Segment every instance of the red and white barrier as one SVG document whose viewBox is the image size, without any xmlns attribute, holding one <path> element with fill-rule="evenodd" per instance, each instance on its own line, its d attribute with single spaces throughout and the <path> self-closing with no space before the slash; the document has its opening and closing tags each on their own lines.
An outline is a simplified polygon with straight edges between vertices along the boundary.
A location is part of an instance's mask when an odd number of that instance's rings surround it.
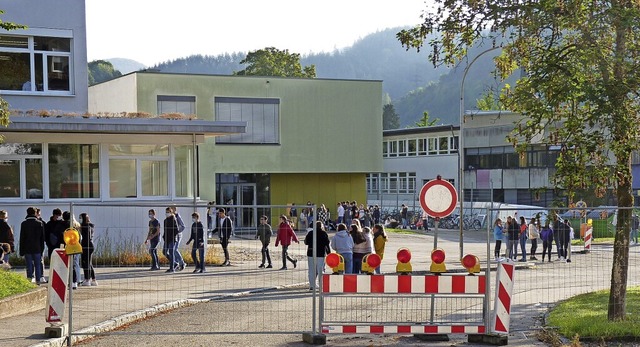
<svg viewBox="0 0 640 347">
<path fill-rule="evenodd" d="M 61 322 L 64 316 L 66 296 L 69 276 L 69 256 L 66 254 L 64 249 L 57 249 L 52 252 L 52 257 L 50 261 L 50 268 L 48 292 L 46 316 L 46 322 Z"/>
<path fill-rule="evenodd" d="M 443 325 L 331 325 L 322 327 L 322 332 L 328 334 L 334 333 L 343 334 L 376 334 L 380 333 L 393 334 L 482 334 L 486 331 L 484 325 L 453 325 L 449 326 Z"/>
<path fill-rule="evenodd" d="M 420 276 L 414 275 L 409 276 L 405 275 L 380 275 L 366 276 L 353 274 L 339 275 L 324 274 L 322 293 L 402 293 L 425 294 L 485 294 L 485 276 L 438 275 L 424 275 Z"/>
<path fill-rule="evenodd" d="M 589 250 L 590 252 L 592 240 L 593 228 L 592 226 L 588 226 L 588 227 L 585 232 L 584 241 L 584 250 L 588 252 Z"/>
<path fill-rule="evenodd" d="M 502 261 L 497 263 L 496 297 L 492 320 L 492 332 L 502 334 L 509 334 L 510 314 L 512 298 L 515 269 L 515 263 L 508 261 Z"/>
</svg>

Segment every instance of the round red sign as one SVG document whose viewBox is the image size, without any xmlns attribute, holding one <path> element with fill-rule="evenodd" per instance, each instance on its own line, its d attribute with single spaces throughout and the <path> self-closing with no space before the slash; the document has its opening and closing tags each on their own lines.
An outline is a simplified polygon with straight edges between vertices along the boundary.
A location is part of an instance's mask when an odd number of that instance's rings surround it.
<svg viewBox="0 0 640 347">
<path fill-rule="evenodd" d="M 445 217 L 451 214 L 455 210 L 457 203 L 457 192 L 454 186 L 448 181 L 440 179 L 435 179 L 426 183 L 421 189 L 419 197 L 420 203 L 424 211 L 429 215 L 433 217 Z"/>
</svg>

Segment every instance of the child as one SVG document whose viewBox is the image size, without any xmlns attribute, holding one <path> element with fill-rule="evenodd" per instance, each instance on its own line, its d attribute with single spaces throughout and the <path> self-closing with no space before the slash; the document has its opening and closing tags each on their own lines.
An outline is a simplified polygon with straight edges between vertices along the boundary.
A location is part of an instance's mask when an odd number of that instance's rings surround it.
<svg viewBox="0 0 640 347">
<path fill-rule="evenodd" d="M 297 237 L 285 215 L 280 215 L 280 223 L 277 236 L 275 243 L 275 247 L 278 247 L 279 244 L 282 244 L 282 258 L 283 266 L 279 270 L 287 270 L 287 266 L 286 261 L 289 260 L 293 265 L 295 269 L 297 266 L 297 259 L 291 258 L 288 254 L 288 248 L 292 241 L 299 243 L 299 241 Z"/>
<path fill-rule="evenodd" d="M 540 236 L 542 240 L 543 244 L 542 258 L 542 262 L 544 262 L 544 258 L 546 253 L 548 256 L 548 260 L 550 263 L 551 259 L 551 253 L 552 243 L 554 238 L 553 231 L 550 227 L 549 225 L 549 221 L 546 221 L 545 225 L 541 231 Z"/>
<path fill-rule="evenodd" d="M 273 233 L 271 226 L 267 223 L 269 218 L 265 215 L 260 217 L 260 224 L 257 230 L 256 239 L 260 240 L 262 244 L 261 255 L 262 253 L 262 261 L 258 268 L 265 268 L 265 259 L 267 260 L 268 264 L 266 268 L 272 268 L 272 264 L 270 256 L 268 247 L 270 242 L 271 237 Z"/>
<path fill-rule="evenodd" d="M 376 224 L 373 228 L 373 237 L 375 253 L 379 255 L 381 262 L 384 255 L 384 251 L 387 240 L 387 235 L 384 228 L 381 224 Z M 381 273 L 380 266 L 379 265 L 375 270 L 376 275 Z"/>
<path fill-rule="evenodd" d="M 204 255 L 205 246 L 204 245 L 204 228 L 199 218 L 199 213 L 195 211 L 192 215 L 191 237 L 186 243 L 188 246 L 191 241 L 195 242 L 193 243 L 191 255 L 195 265 L 194 273 L 198 272 L 203 273 L 205 272 Z M 199 256 L 199 260 L 196 256 L 197 252 Z"/>
</svg>

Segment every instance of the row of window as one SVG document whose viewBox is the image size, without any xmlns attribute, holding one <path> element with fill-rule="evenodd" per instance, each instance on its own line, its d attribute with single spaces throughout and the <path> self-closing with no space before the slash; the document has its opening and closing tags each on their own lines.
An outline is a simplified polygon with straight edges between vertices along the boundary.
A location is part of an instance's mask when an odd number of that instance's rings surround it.
<svg viewBox="0 0 640 347">
<path fill-rule="evenodd" d="M 71 45 L 71 38 L 57 37 L 0 35 L 0 72 L 2 76 L 0 80 L 0 90 L 4 91 L 29 92 L 41 92 L 70 94 L 72 84 L 70 79 Z"/>
<path fill-rule="evenodd" d="M 64 144 L 27 144 L 5 143 L 0 145 L 0 177 L 4 178 L 0 186 L 0 198 L 40 199 L 83 198 L 193 197 L 192 179 L 193 167 L 193 146 L 155 145 L 132 145 Z"/>
<path fill-rule="evenodd" d="M 366 179 L 366 183 L 367 193 L 390 193 L 413 193 L 416 189 L 416 172 L 396 172 L 394 173 L 379 173 L 367 174 Z"/>
<path fill-rule="evenodd" d="M 246 144 L 279 144 L 279 99 L 267 98 L 248 98 L 216 97 L 214 99 L 216 120 L 221 121 L 242 121 L 247 123 L 246 133 L 216 137 L 216 143 L 221 144 L 239 143 Z M 196 101 L 194 96 L 174 96 L 158 95 L 157 100 L 158 114 L 173 113 L 196 114 L 196 108 L 195 110 Z"/>
<path fill-rule="evenodd" d="M 554 148 L 556 147 L 541 145 L 535 145 L 528 148 L 526 152 L 521 154 L 515 152 L 514 146 L 508 146 L 465 149 L 465 163 L 466 169 L 491 169 L 514 168 L 554 168 L 560 152 Z"/>
<path fill-rule="evenodd" d="M 458 136 L 442 136 L 438 137 L 432 137 L 409 139 L 391 140 L 383 141 L 383 158 L 421 156 L 444 155 L 458 153 Z"/>
</svg>

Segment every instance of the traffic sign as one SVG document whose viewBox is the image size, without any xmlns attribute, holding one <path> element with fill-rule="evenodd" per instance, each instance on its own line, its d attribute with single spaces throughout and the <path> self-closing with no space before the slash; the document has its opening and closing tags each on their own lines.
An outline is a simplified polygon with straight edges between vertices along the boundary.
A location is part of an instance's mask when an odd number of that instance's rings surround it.
<svg viewBox="0 0 640 347">
<path fill-rule="evenodd" d="M 450 215 L 455 210 L 457 203 L 457 192 L 454 186 L 449 181 L 438 178 L 427 182 L 421 189 L 419 197 L 420 204 L 425 212 L 430 216 L 440 218 Z"/>
</svg>

